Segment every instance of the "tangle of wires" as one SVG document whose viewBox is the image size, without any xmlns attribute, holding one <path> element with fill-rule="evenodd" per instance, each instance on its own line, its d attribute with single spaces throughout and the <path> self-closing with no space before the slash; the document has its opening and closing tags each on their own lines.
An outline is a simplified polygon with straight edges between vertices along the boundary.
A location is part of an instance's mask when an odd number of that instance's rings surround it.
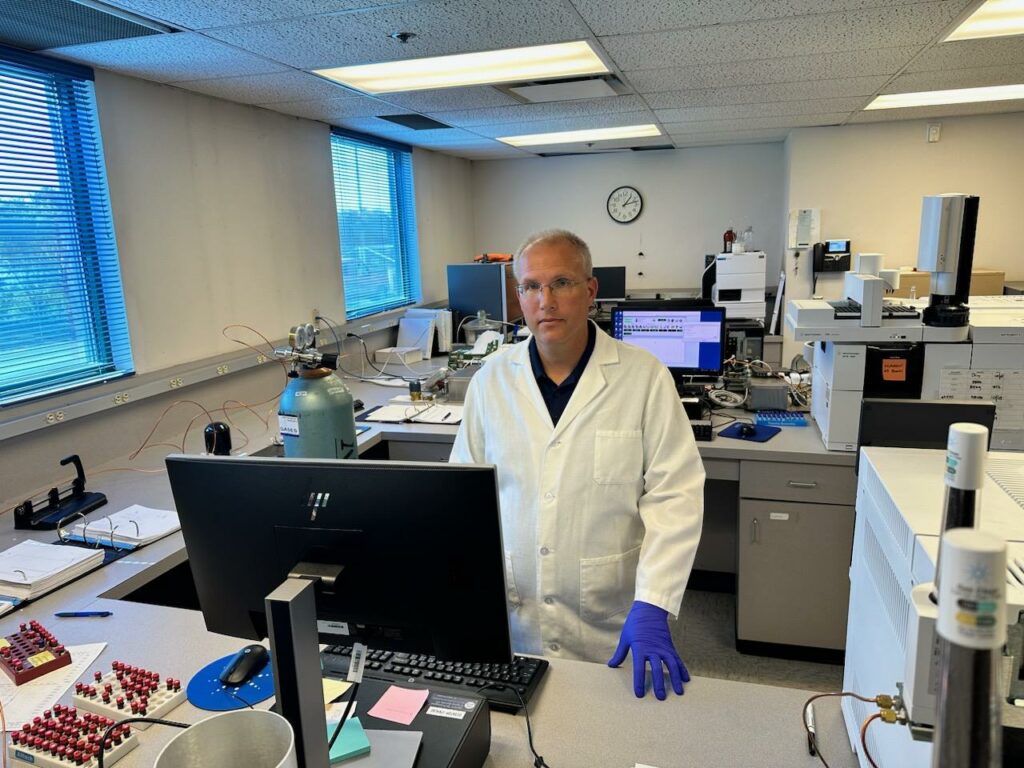
<svg viewBox="0 0 1024 768">
<path fill-rule="evenodd" d="M 817 739 L 817 733 L 810 728 L 807 712 L 815 700 L 830 697 L 850 697 L 869 704 L 879 705 L 880 711 L 868 716 L 863 723 L 860 729 L 860 738 L 863 754 L 872 768 L 878 768 L 868 748 L 866 736 L 869 725 L 876 720 L 882 719 L 887 722 L 897 722 L 898 717 L 893 708 L 895 703 L 894 697 L 882 694 L 873 697 L 869 697 L 849 691 L 842 691 L 817 694 L 807 699 L 802 708 L 802 722 L 812 754 L 816 756 L 825 768 L 831 768 L 822 754 Z"/>
<path fill-rule="evenodd" d="M 513 686 L 508 686 L 508 689 L 513 691 L 518 699 L 522 708 L 526 721 L 528 740 L 529 747 L 534 759 L 533 764 L 533 768 L 550 768 L 541 755 L 535 749 L 533 740 L 531 723 L 527 705 L 524 699 L 517 689 Z M 504 690 L 506 686 L 499 683 L 491 683 L 481 687 L 479 690 L 483 690 L 487 688 L 494 688 L 497 690 Z"/>
<path fill-rule="evenodd" d="M 406 376 L 392 374 L 377 366 L 371 357 L 367 344 L 361 336 L 350 332 L 346 334 L 346 338 L 354 338 L 360 343 L 367 364 L 376 374 L 372 376 L 368 376 L 351 372 L 343 367 L 341 363 L 343 350 L 343 344 L 335 329 L 336 323 L 331 319 L 318 314 L 315 319 L 326 324 L 333 337 L 339 353 L 338 370 L 347 377 L 369 383 L 387 386 L 396 386 L 403 387 L 414 381 L 420 381 L 429 376 L 431 372 L 425 373 L 414 370 L 403 360 L 398 360 L 414 375 Z"/>
</svg>

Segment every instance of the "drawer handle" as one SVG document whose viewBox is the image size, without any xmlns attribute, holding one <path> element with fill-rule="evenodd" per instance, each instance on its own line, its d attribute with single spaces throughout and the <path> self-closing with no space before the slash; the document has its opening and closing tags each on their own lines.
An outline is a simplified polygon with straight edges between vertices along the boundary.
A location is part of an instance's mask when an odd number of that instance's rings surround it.
<svg viewBox="0 0 1024 768">
<path fill-rule="evenodd" d="M 788 487 L 807 489 L 813 489 L 817 487 L 817 482 L 808 482 L 792 481 L 792 480 L 787 482 Z"/>
<path fill-rule="evenodd" d="M 760 537 L 760 527 L 758 518 L 753 518 L 751 522 L 751 544 L 755 544 L 759 543 Z"/>
</svg>

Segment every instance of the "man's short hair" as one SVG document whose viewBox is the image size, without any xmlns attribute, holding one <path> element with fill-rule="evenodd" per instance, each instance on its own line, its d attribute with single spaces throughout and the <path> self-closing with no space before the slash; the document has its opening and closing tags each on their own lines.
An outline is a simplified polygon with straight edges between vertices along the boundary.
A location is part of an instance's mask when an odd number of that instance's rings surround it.
<svg viewBox="0 0 1024 768">
<path fill-rule="evenodd" d="M 585 241 L 575 234 L 567 230 L 561 229 L 548 229 L 529 236 L 518 249 L 514 257 L 513 270 L 518 279 L 521 274 L 521 264 L 523 255 L 529 248 L 539 244 L 565 244 L 574 250 L 580 260 L 584 275 L 589 278 L 593 276 L 591 251 Z"/>
</svg>

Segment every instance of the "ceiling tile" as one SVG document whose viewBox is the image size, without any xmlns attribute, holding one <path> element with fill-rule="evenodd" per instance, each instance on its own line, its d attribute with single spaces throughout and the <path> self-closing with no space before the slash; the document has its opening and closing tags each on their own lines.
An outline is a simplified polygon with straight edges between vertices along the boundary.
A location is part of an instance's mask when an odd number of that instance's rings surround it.
<svg viewBox="0 0 1024 768">
<path fill-rule="evenodd" d="M 961 41 L 939 44 L 925 51 L 906 68 L 908 72 L 939 70 L 949 70 L 963 68 L 1006 65 L 1024 62 L 1024 35 L 1015 37 L 996 38 Z"/>
<path fill-rule="evenodd" d="M 299 68 L 310 69 L 399 60 L 475 51 L 559 42 L 586 37 L 589 33 L 569 6 L 544 0 L 522 0 L 512 3 L 501 0 L 441 0 L 437 2 L 409 4 L 369 10 L 358 13 L 329 15 L 214 30 L 209 35 Z M 387 36 L 396 31 L 412 31 L 418 36 L 404 45 Z"/>
<path fill-rule="evenodd" d="M 520 103 L 516 99 L 489 86 L 450 88 L 387 94 L 380 96 L 386 101 L 408 110 L 426 113 L 515 105 Z"/>
<path fill-rule="evenodd" d="M 863 108 L 870 100 L 865 97 L 840 99 L 825 99 L 754 104 L 743 104 L 658 110 L 654 112 L 663 123 L 682 123 L 696 121 L 738 119 L 794 115 L 810 115 L 826 113 L 848 113 Z"/>
<path fill-rule="evenodd" d="M 726 131 L 773 129 L 797 127 L 837 125 L 844 122 L 849 116 L 848 112 L 806 115 L 792 115 L 750 118 L 741 120 L 710 120 L 697 122 L 675 123 L 666 123 L 662 126 L 670 136 L 674 136 Z"/>
<path fill-rule="evenodd" d="M 883 76 L 785 83 L 677 91 L 651 94 L 645 96 L 646 103 L 654 110 L 673 108 L 791 101 L 874 95 L 888 81 L 889 76 Z"/>
<path fill-rule="evenodd" d="M 602 37 L 600 41 L 617 64 L 624 70 L 647 69 L 758 59 L 770 59 L 799 51 L 803 54 L 821 54 L 843 51 L 922 45 L 931 42 L 955 17 L 959 3 L 924 2 L 915 4 L 765 21 L 760 21 L 699 28 Z"/>
<path fill-rule="evenodd" d="M 268 103 L 259 105 L 272 110 L 291 115 L 333 123 L 340 119 L 391 114 L 397 114 L 393 106 L 372 98 L 360 96 L 349 96 L 337 98 L 326 98 L 298 101 Z"/>
<path fill-rule="evenodd" d="M 849 123 L 867 123 L 917 119 L 936 118 L 978 114 L 991 114 L 1024 111 L 1024 100 L 1009 101 L 907 108 L 898 109 L 875 110 L 859 112 L 851 117 Z"/>
<path fill-rule="evenodd" d="M 592 115 L 628 112 L 641 112 L 647 108 L 640 96 L 617 96 L 613 97 L 562 102 L 550 102 L 450 112 L 430 113 L 432 117 L 448 124 L 468 127 L 491 124 L 505 124 L 562 118 L 581 117 Z M 653 116 L 649 116 L 648 122 L 653 122 Z"/>
<path fill-rule="evenodd" d="M 51 49 L 44 53 L 120 73 L 158 82 L 171 82 L 246 75 L 284 71 L 287 67 L 191 32 L 156 35 Z"/>
<path fill-rule="evenodd" d="M 355 116 L 337 119 L 333 125 L 380 137 L 417 145 L 423 142 L 443 141 L 450 135 L 455 133 L 457 129 L 447 129 L 415 130 L 393 123 L 370 116 Z"/>
<path fill-rule="evenodd" d="M 574 117 L 548 120 L 532 121 L 526 124 L 518 121 L 500 124 L 492 124 L 473 127 L 473 132 L 490 137 L 500 137 L 518 135 L 626 126 L 640 124 L 647 124 L 655 122 L 650 111 Z"/>
<path fill-rule="evenodd" d="M 298 101 L 356 95 L 342 87 L 324 79 L 302 71 L 290 70 L 285 72 L 257 75 L 174 82 L 177 87 L 237 102 L 262 105 L 288 101 Z"/>
<path fill-rule="evenodd" d="M 213 27 L 231 26 L 310 15 L 336 12 L 388 4 L 392 5 L 402 0 L 221 0 L 217 1 L 211 0 L 103 0 L 108 4 L 132 11 L 143 16 L 190 29 L 205 29 Z"/>
<path fill-rule="evenodd" d="M 673 137 L 674 142 L 679 148 L 688 147 L 730 145 L 754 143 L 776 143 L 784 141 L 788 134 L 788 130 L 759 132 L 755 131 L 745 132 L 724 132 L 716 134 L 705 134 L 690 136 L 685 135 Z"/>
<path fill-rule="evenodd" d="M 724 62 L 713 64 L 645 70 L 625 71 L 624 76 L 637 92 L 644 94 L 685 89 L 803 81 L 818 79 L 835 79 L 854 76 L 892 75 L 899 71 L 924 46 L 917 46 L 864 51 L 839 52 L 747 61 Z"/>
<path fill-rule="evenodd" d="M 923 91 L 1019 84 L 1024 83 L 1024 63 L 1014 65 L 994 67 L 982 67 L 944 71 L 916 72 L 903 74 L 898 77 L 884 89 L 883 93 L 907 93 Z"/>
<path fill-rule="evenodd" d="M 687 2 L 672 1 L 652 2 L 641 0 L 622 0 L 616 3 L 605 0 L 571 0 L 596 35 L 623 34 L 789 17 L 821 13 L 824 7 L 831 12 L 854 10 L 883 6 L 912 4 L 921 0 L 828 0 L 827 5 L 818 0 L 699 0 Z M 950 4 L 961 10 L 970 5 L 973 0 L 954 0 Z"/>
</svg>

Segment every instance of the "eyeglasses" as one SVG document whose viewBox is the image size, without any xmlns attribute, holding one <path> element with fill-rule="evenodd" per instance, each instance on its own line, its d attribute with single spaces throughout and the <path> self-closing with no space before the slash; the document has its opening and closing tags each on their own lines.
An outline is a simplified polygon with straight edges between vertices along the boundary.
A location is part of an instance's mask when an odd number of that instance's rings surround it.
<svg viewBox="0 0 1024 768">
<path fill-rule="evenodd" d="M 563 277 L 556 279 L 545 285 L 535 282 L 528 282 L 516 285 L 516 288 L 520 296 L 531 299 L 537 299 L 541 297 L 546 286 L 554 296 L 567 294 L 572 289 L 585 280 L 573 280 Z"/>
</svg>

